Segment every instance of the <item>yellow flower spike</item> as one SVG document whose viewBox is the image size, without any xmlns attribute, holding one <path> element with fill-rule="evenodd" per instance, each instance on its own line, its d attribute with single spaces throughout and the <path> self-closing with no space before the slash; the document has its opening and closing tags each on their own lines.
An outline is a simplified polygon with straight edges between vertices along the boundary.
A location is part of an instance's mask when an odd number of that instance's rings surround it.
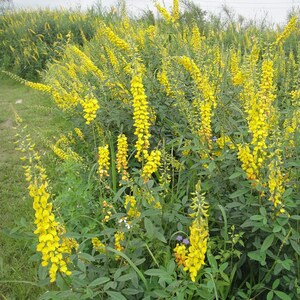
<svg viewBox="0 0 300 300">
<path fill-rule="evenodd" d="M 55 220 L 52 203 L 48 202 L 50 198 L 50 194 L 48 191 L 48 183 L 45 169 L 42 165 L 37 153 L 34 149 L 34 146 L 31 142 L 30 136 L 26 136 L 27 145 L 23 144 L 29 153 L 27 160 L 32 163 L 24 168 L 26 179 L 29 182 L 28 187 L 30 197 L 33 199 L 33 208 L 35 212 L 35 218 L 34 223 L 36 227 L 34 234 L 38 235 L 38 244 L 36 248 L 42 255 L 42 266 L 50 266 L 49 273 L 51 283 L 56 280 L 57 271 L 60 271 L 68 275 L 72 274 L 68 271 L 65 260 L 68 258 L 64 255 L 71 253 L 71 249 L 76 247 L 76 241 L 72 239 L 67 239 L 61 236 L 65 233 L 65 229 L 61 230 L 62 227 Z M 31 157 L 35 157 L 34 161 Z"/>
<path fill-rule="evenodd" d="M 292 17 L 286 26 L 283 31 L 277 38 L 274 44 L 280 45 L 281 44 L 286 40 L 295 29 L 297 24 L 298 18 L 299 17 L 295 16 L 293 17 Z"/>
<path fill-rule="evenodd" d="M 98 147 L 98 172 L 101 179 L 104 176 L 108 177 L 109 175 L 108 171 L 110 167 L 110 162 L 109 150 L 108 145 L 106 145 L 102 147 Z"/>
<path fill-rule="evenodd" d="M 172 15 L 172 22 L 174 22 L 174 23 L 178 21 L 180 16 L 179 1 L 180 0 L 173 0 Z"/>
<path fill-rule="evenodd" d="M 101 242 L 99 238 L 92 238 L 92 242 L 93 248 L 94 249 L 100 253 L 101 254 L 103 254 L 105 251 L 105 245 Z"/>
<path fill-rule="evenodd" d="M 201 47 L 201 38 L 200 31 L 197 25 L 195 24 L 194 23 L 192 30 L 191 40 L 190 43 L 193 50 L 195 52 L 199 51 Z"/>
<path fill-rule="evenodd" d="M 195 212 L 189 215 L 194 219 L 190 227 L 190 231 L 189 242 L 190 246 L 186 250 L 186 246 L 177 244 L 174 250 L 176 262 L 180 265 L 184 265 L 184 270 L 189 272 L 191 280 L 195 282 L 198 272 L 205 263 L 205 257 L 207 249 L 207 243 L 209 234 L 208 229 L 208 205 L 205 201 L 204 195 L 201 191 L 201 186 L 199 181 L 196 185 L 195 190 L 194 196 L 192 199 L 191 209 Z"/>
<path fill-rule="evenodd" d="M 167 23 L 171 23 L 173 19 L 169 12 L 168 12 L 166 8 L 162 7 L 159 3 L 155 3 L 155 6 L 159 12 L 163 17 Z"/>
<path fill-rule="evenodd" d="M 135 145 L 137 152 L 135 156 L 140 162 L 142 159 L 142 153 L 148 150 L 150 144 L 149 141 L 150 136 L 149 129 L 150 125 L 149 116 L 149 111 L 147 99 L 142 81 L 143 67 L 142 65 L 138 64 L 136 71 L 132 78 L 131 83 L 131 92 L 133 96 L 133 110 L 134 108 L 133 116 L 135 131 L 134 133 L 137 137 L 137 141 Z"/>
<path fill-rule="evenodd" d="M 125 238 L 124 233 L 125 232 L 117 231 L 114 236 L 115 240 L 115 249 L 121 252 L 122 250 L 123 252 L 124 248 L 121 244 L 121 242 L 123 242 Z M 120 256 L 118 255 L 116 255 L 115 259 L 118 260 L 120 259 Z"/>
<path fill-rule="evenodd" d="M 188 252 L 185 245 L 183 244 L 181 244 L 181 245 L 177 243 L 175 248 L 173 250 L 175 258 L 175 260 L 179 268 L 182 264 L 185 268 L 185 262 L 187 258 L 187 252 Z"/>
<path fill-rule="evenodd" d="M 116 156 L 117 168 L 118 173 L 122 175 L 122 180 L 126 180 L 127 179 L 128 159 L 128 146 L 127 137 L 123 134 L 122 134 L 118 136 L 117 145 L 117 152 Z"/>
<path fill-rule="evenodd" d="M 279 151 L 275 151 L 275 154 L 268 167 L 269 168 L 268 185 L 270 193 L 270 195 L 269 200 L 273 202 L 275 208 L 279 208 L 279 212 L 281 213 L 285 213 L 284 204 L 283 206 L 282 200 L 282 196 L 285 191 L 284 184 L 285 180 L 281 170 L 282 161 L 281 156 L 278 152 Z"/>
<path fill-rule="evenodd" d="M 86 124 L 90 124 L 96 117 L 97 112 L 100 107 L 98 103 L 98 100 L 92 94 L 88 94 L 90 95 L 85 96 L 84 100 L 81 100 L 80 103 L 82 105 L 84 113 L 84 117 L 86 120 Z"/>
<path fill-rule="evenodd" d="M 136 205 L 136 201 L 134 196 L 132 196 L 126 195 L 124 205 L 125 209 L 127 209 L 127 213 L 128 217 L 132 219 L 137 218 L 142 214 L 137 210 Z"/>
<path fill-rule="evenodd" d="M 145 182 L 146 182 L 150 179 L 152 174 L 157 171 L 157 170 L 161 163 L 160 161 L 161 157 L 161 152 L 158 150 L 152 150 L 150 154 L 146 159 L 146 163 L 143 168 L 142 173 L 142 177 L 144 181 Z"/>
</svg>

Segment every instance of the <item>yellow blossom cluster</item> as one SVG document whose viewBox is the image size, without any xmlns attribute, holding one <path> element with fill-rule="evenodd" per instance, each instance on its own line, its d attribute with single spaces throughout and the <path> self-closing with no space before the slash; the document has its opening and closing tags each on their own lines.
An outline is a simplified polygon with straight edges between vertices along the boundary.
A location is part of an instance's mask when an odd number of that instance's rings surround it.
<svg viewBox="0 0 300 300">
<path fill-rule="evenodd" d="M 30 197 L 33 199 L 33 207 L 35 211 L 35 219 L 34 223 L 36 227 L 34 234 L 38 235 L 38 240 L 39 242 L 36 249 L 42 254 L 42 266 L 50 266 L 49 270 L 50 282 L 55 282 L 58 271 L 67 275 L 71 275 L 71 271 L 67 268 L 67 261 L 66 254 L 70 254 L 72 248 L 77 249 L 78 245 L 76 241 L 62 236 L 65 232 L 65 229 L 55 220 L 55 216 L 53 212 L 53 207 L 51 202 L 49 202 L 50 194 L 48 191 L 48 182 L 46 172 L 41 163 L 39 154 L 34 150 L 34 146 L 31 142 L 31 138 L 27 135 L 25 140 L 19 141 L 19 147 L 20 151 L 27 154 L 26 160 L 28 161 L 29 165 L 25 166 L 25 177 L 27 182 L 29 183 L 28 188 Z"/>
<path fill-rule="evenodd" d="M 36 90 L 38 90 L 44 92 L 50 93 L 52 90 L 51 86 L 46 85 L 41 83 L 36 83 L 28 81 L 25 81 L 25 85 Z"/>
<path fill-rule="evenodd" d="M 216 141 L 216 142 L 220 149 L 224 149 L 225 146 L 229 147 L 229 149 L 234 150 L 236 148 L 229 136 L 225 135 L 222 134 Z"/>
<path fill-rule="evenodd" d="M 177 58 L 177 60 L 190 74 L 194 81 L 196 86 L 198 89 L 203 95 L 204 100 L 210 102 L 213 108 L 215 108 L 217 104 L 216 99 L 214 94 L 214 90 L 209 81 L 208 77 L 205 73 L 201 73 L 200 70 L 194 61 L 190 58 L 186 56 L 182 56 Z"/>
<path fill-rule="evenodd" d="M 159 12 L 163 17 L 166 21 L 167 23 L 171 23 L 172 21 L 172 17 L 169 12 L 168 12 L 166 8 L 162 7 L 159 3 L 155 3 L 155 6 Z"/>
<path fill-rule="evenodd" d="M 295 30 L 297 24 L 298 18 L 297 16 L 293 16 L 289 21 L 288 23 L 281 34 L 278 36 L 275 42 L 275 44 L 280 44 L 289 37 L 291 33 Z"/>
<path fill-rule="evenodd" d="M 117 168 L 118 173 L 122 175 L 122 180 L 124 180 L 128 179 L 127 168 L 128 170 L 128 146 L 127 137 L 123 134 L 122 134 L 118 136 L 117 145 L 117 152 L 116 156 Z"/>
<path fill-rule="evenodd" d="M 273 108 L 272 104 L 275 98 L 274 91 L 275 91 L 275 87 L 273 83 L 274 72 L 273 67 L 273 62 L 270 60 L 264 60 L 262 67 L 262 71 L 260 87 L 257 102 L 252 104 L 247 111 L 248 115 L 248 122 L 249 130 L 252 134 L 252 139 L 251 143 L 253 146 L 253 156 L 256 164 L 260 168 L 267 154 L 266 151 L 267 147 L 266 142 L 272 125 L 276 122 L 275 118 L 276 114 Z"/>
<path fill-rule="evenodd" d="M 243 74 L 239 66 L 238 53 L 237 55 L 236 51 L 231 51 L 230 59 L 231 58 L 230 64 L 230 68 L 232 79 L 233 86 L 234 85 L 241 85 L 243 82 L 243 78 L 244 80 Z"/>
<path fill-rule="evenodd" d="M 134 196 L 132 196 L 126 195 L 125 199 L 124 206 L 127 211 L 127 214 L 129 218 L 133 219 L 138 218 L 141 214 L 138 210 L 136 206 L 136 200 Z"/>
<path fill-rule="evenodd" d="M 122 39 L 116 34 L 114 32 L 112 29 L 104 25 L 103 24 L 104 28 L 105 34 L 109 41 L 113 44 L 118 48 L 122 49 L 122 50 L 126 51 L 130 50 L 130 46 L 126 41 Z"/>
<path fill-rule="evenodd" d="M 175 22 L 179 20 L 180 15 L 179 4 L 179 0 L 173 0 L 172 15 L 172 22 Z"/>
<path fill-rule="evenodd" d="M 76 127 L 75 129 L 74 127 L 74 130 L 76 134 L 79 138 L 79 139 L 83 141 L 84 139 L 84 135 L 81 130 L 81 129 Z"/>
<path fill-rule="evenodd" d="M 146 160 L 146 164 L 143 166 L 142 175 L 144 182 L 146 182 L 150 179 L 152 174 L 157 171 L 158 167 L 160 166 L 161 152 L 158 150 L 152 150 L 150 154 L 145 156 Z"/>
<path fill-rule="evenodd" d="M 150 136 L 149 129 L 150 125 L 149 116 L 149 109 L 147 99 L 142 81 L 142 70 L 139 66 L 136 73 L 132 78 L 131 83 L 131 92 L 133 96 L 133 107 L 134 109 L 133 116 L 135 131 L 134 133 L 137 137 L 137 141 L 135 145 L 137 152 L 135 156 L 140 162 L 142 159 L 142 154 L 146 152 L 149 147 L 149 140 Z"/>
<path fill-rule="evenodd" d="M 238 148 L 238 157 L 242 163 L 242 168 L 246 173 L 248 179 L 250 180 L 254 180 L 258 179 L 258 167 L 251 152 L 249 145 L 243 145 L 245 146 L 239 145 Z"/>
<path fill-rule="evenodd" d="M 91 94 L 90 94 L 86 96 L 85 96 L 84 100 L 81 100 L 80 102 L 83 108 L 84 114 L 85 112 L 84 117 L 86 121 L 86 124 L 90 124 L 96 117 L 97 111 L 99 108 L 98 100 Z"/>
<path fill-rule="evenodd" d="M 170 82 L 169 82 L 167 70 L 170 64 L 169 59 L 164 55 L 168 55 L 166 54 L 166 50 L 164 47 L 163 52 L 164 56 L 162 62 L 162 67 L 160 71 L 158 72 L 157 77 L 157 78 L 161 85 L 163 85 L 167 96 L 170 96 L 171 94 L 171 89 Z"/>
<path fill-rule="evenodd" d="M 270 195 L 269 200 L 273 202 L 275 208 L 280 208 L 280 213 L 284 213 L 285 212 L 282 201 L 282 196 L 285 190 L 284 186 L 283 185 L 285 181 L 284 182 L 284 177 L 281 171 L 281 167 L 282 163 L 281 159 L 281 155 L 279 155 L 278 151 L 275 151 L 275 154 L 273 158 L 268 166 L 269 170 L 268 187 L 269 187 Z"/>
<path fill-rule="evenodd" d="M 121 252 L 122 250 L 123 252 L 124 248 L 121 244 L 121 242 L 123 242 L 125 238 L 124 233 L 125 232 L 117 231 L 114 236 L 115 240 L 115 249 Z M 115 259 L 117 260 L 121 257 L 118 255 L 116 255 Z"/>
<path fill-rule="evenodd" d="M 195 52 L 199 51 L 201 47 L 201 38 L 200 31 L 197 25 L 195 23 L 192 28 L 191 40 L 190 42 L 191 46 L 194 51 Z"/>
<path fill-rule="evenodd" d="M 211 119 L 212 112 L 211 111 L 211 104 L 207 102 L 202 102 L 199 104 L 200 116 L 201 114 L 201 119 L 200 123 L 201 125 L 198 132 L 199 132 L 199 136 L 200 136 L 203 143 L 207 143 L 209 148 L 211 148 L 212 138 Z"/>
<path fill-rule="evenodd" d="M 83 64 L 86 69 L 94 74 L 102 81 L 106 78 L 105 77 L 103 73 L 92 61 L 87 55 L 75 46 L 73 45 L 69 45 L 69 48 L 66 50 L 69 50 L 76 54 L 81 60 Z"/>
<path fill-rule="evenodd" d="M 190 238 L 189 236 L 190 245 L 187 250 L 185 245 L 177 244 L 173 251 L 174 251 L 175 259 L 179 266 L 184 265 L 184 270 L 189 272 L 191 280 L 195 282 L 197 274 L 200 269 L 205 263 L 205 257 L 207 249 L 208 231 L 208 206 L 205 201 L 204 195 L 201 191 L 201 186 L 199 181 L 196 185 L 195 190 L 194 196 L 192 200 L 191 208 L 194 212 L 190 216 L 194 219 L 190 228 Z"/>
<path fill-rule="evenodd" d="M 109 58 L 111 64 L 113 68 L 117 75 L 118 74 L 120 73 L 120 66 L 117 58 L 114 53 L 109 47 L 105 47 L 105 50 Z"/>
<path fill-rule="evenodd" d="M 209 81 L 209 79 L 206 74 L 201 74 L 200 70 L 194 61 L 190 58 L 186 56 L 175 58 L 190 74 L 198 90 L 202 94 L 196 96 L 193 102 L 193 107 L 197 110 L 200 117 L 200 128 L 198 129 L 198 133 L 203 142 L 207 143 L 209 147 L 211 147 L 212 133 L 211 125 L 212 109 L 216 108 L 216 99 L 214 94 L 214 90 Z"/>
<path fill-rule="evenodd" d="M 100 253 L 103 254 L 105 251 L 105 245 L 101 242 L 99 238 L 95 237 L 96 238 L 92 238 L 92 242 L 93 248 L 94 249 Z"/>
<path fill-rule="evenodd" d="M 182 264 L 185 268 L 185 262 L 187 258 L 187 250 L 186 245 L 177 243 L 175 248 L 173 250 L 175 258 L 175 260 L 179 268 Z"/>
<path fill-rule="evenodd" d="M 83 161 L 83 159 L 80 155 L 75 152 L 70 148 L 66 148 L 68 149 L 66 151 L 62 149 L 55 145 L 54 144 L 51 148 L 55 155 L 59 157 L 60 159 L 65 160 L 71 160 L 79 162 Z"/>
<path fill-rule="evenodd" d="M 205 255 L 207 250 L 208 228 L 207 221 L 200 218 L 193 221 L 192 225 L 190 228 L 190 246 L 188 249 L 188 254 L 184 263 L 184 270 L 189 271 L 191 279 L 194 283 L 198 272 L 200 268 L 204 265 Z"/>
<path fill-rule="evenodd" d="M 109 175 L 108 171 L 110 167 L 110 163 L 109 150 L 108 145 L 106 145 L 102 147 L 98 147 L 98 172 L 101 179 L 104 176 L 109 176 Z"/>
</svg>

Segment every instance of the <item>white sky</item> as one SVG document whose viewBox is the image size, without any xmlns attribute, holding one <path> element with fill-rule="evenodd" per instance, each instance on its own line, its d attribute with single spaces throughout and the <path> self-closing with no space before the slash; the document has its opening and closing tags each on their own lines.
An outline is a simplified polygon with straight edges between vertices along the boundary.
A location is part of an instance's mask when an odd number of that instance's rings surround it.
<svg viewBox="0 0 300 300">
<path fill-rule="evenodd" d="M 193 0 L 193 2 L 199 5 L 204 10 L 219 14 L 224 4 L 233 9 L 237 15 L 241 15 L 247 18 L 263 19 L 266 15 L 268 21 L 281 24 L 286 22 L 288 12 L 293 8 L 300 8 L 300 0 Z M 16 7 L 30 8 L 45 7 L 55 8 L 56 7 L 66 7 L 66 8 L 79 6 L 83 9 L 92 5 L 96 0 L 73 0 L 75 1 L 67 0 L 13 0 Z M 141 13 L 141 10 L 149 8 L 155 11 L 152 0 L 126 0 L 128 9 L 135 14 Z M 116 4 L 118 0 L 102 0 L 101 2 L 103 7 L 109 7 Z M 160 3 L 164 2 L 167 8 L 171 7 L 172 3 L 172 0 L 161 0 Z"/>
</svg>

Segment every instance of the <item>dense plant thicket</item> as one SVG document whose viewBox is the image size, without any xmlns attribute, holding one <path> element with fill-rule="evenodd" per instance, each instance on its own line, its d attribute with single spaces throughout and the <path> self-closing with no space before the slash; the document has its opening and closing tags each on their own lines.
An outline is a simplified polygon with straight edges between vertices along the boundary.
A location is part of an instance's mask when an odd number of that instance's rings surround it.
<svg viewBox="0 0 300 300">
<path fill-rule="evenodd" d="M 171 12 L 156 4 L 162 18 L 151 23 L 149 18 L 134 19 L 128 17 L 125 9 L 89 20 L 91 30 L 79 24 L 87 17 L 58 12 L 20 13 L 3 17 L 1 23 L 12 22 L 1 31 L 1 38 L 26 30 L 24 40 L 17 38 L 11 46 L 14 61 L 7 61 L 8 55 L 2 55 L 2 66 L 14 65 L 16 73 L 23 75 L 28 72 L 19 66 L 27 63 L 33 71 L 41 68 L 58 52 L 59 58 L 48 64 L 41 84 L 11 76 L 36 89 L 50 94 L 57 105 L 74 124 L 68 132 L 59 132 L 56 140 L 46 142 L 52 151 L 52 168 L 48 171 L 19 119 L 19 148 L 23 154 L 26 178 L 36 217 L 33 230 L 37 237 L 37 250 L 42 258 L 41 284 L 56 283 L 57 290 L 45 294 L 42 299 L 179 299 L 296 299 L 300 295 L 299 278 L 299 170 L 300 70 L 299 66 L 300 44 L 299 21 L 293 15 L 284 29 L 276 30 L 251 26 L 242 27 L 233 22 L 223 27 L 215 21 L 204 23 L 192 18 L 192 12 L 180 14 L 178 1 L 174 0 Z M 31 23 L 26 29 L 18 24 L 16 15 Z M 53 41 L 45 43 L 48 32 L 56 31 Z M 24 43 L 37 50 L 24 55 Z M 58 43 L 58 48 L 49 47 L 50 43 Z M 42 25 L 45 17 L 49 26 Z"/>
</svg>

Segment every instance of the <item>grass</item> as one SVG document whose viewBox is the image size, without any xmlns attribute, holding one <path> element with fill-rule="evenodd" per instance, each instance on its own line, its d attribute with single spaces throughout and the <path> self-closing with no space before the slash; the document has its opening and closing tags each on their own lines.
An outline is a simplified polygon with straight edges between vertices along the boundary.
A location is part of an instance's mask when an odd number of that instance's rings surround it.
<svg viewBox="0 0 300 300">
<path fill-rule="evenodd" d="M 35 254 L 35 238 L 32 233 L 34 213 L 33 214 L 32 203 L 26 192 L 26 184 L 24 178 L 22 164 L 20 160 L 20 155 L 15 149 L 15 135 L 17 132 L 15 128 L 15 111 L 23 119 L 23 123 L 28 126 L 28 132 L 30 132 L 38 149 L 46 150 L 43 142 L 45 138 L 49 140 L 57 131 L 59 127 L 67 126 L 67 124 L 48 96 L 5 78 L 0 78 L 0 153 L 0 209 L 1 213 L 0 228 L 0 299 L 36 299 L 45 289 L 36 285 L 38 279 L 39 265 L 39 261 L 30 258 Z"/>
</svg>

